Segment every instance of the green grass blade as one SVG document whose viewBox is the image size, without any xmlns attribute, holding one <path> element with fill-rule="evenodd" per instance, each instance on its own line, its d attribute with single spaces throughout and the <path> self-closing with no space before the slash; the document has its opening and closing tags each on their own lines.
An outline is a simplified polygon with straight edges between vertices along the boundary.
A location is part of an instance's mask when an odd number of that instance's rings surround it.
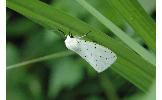
<svg viewBox="0 0 162 100">
<path fill-rule="evenodd" d="M 7 67 L 6 69 L 8 70 L 16 68 L 27 65 L 32 64 L 37 62 L 46 61 L 44 60 L 54 59 L 67 56 L 74 54 L 73 52 L 69 51 L 64 51 L 62 52 L 56 53 L 48 55 L 41 57 L 26 61 L 16 64 L 8 66 Z"/>
<path fill-rule="evenodd" d="M 151 77 L 146 76 L 148 75 L 146 71 L 145 72 L 140 69 L 139 69 L 134 65 L 126 60 L 127 59 L 120 58 L 120 60 L 118 60 L 118 63 L 114 64 L 115 65 L 111 68 L 114 70 L 120 73 L 123 73 L 123 76 L 128 80 L 131 82 L 134 80 L 136 80 L 134 85 L 135 85 L 141 89 L 141 90 L 146 91 L 148 87 L 147 87 L 146 83 L 147 85 L 150 81 L 152 83 L 155 79 L 154 77 L 156 76 L 152 75 L 151 76 Z M 130 77 L 133 79 L 132 80 L 128 79 L 131 74 L 135 75 Z M 149 68 L 148 72 L 149 71 L 155 72 L 155 69 L 151 70 Z M 146 80 L 142 82 L 142 79 L 144 79 Z M 124 66 L 121 66 L 119 65 L 123 65 Z M 120 66 L 120 68 L 118 67 Z"/>
<path fill-rule="evenodd" d="M 71 16 L 44 3 L 37 0 L 28 0 L 24 1 L 20 0 L 7 0 L 7 7 L 21 14 L 37 23 L 38 23 L 43 26 L 54 30 L 60 29 L 64 31 L 66 35 L 67 33 L 68 35 L 69 29 L 74 35 L 81 36 L 86 32 L 90 30 L 93 31 L 84 39 L 87 39 L 91 41 L 95 41 L 100 44 L 110 49 L 116 53 L 118 58 L 117 60 L 111 68 L 129 81 L 133 83 L 135 85 L 140 89 L 144 91 L 148 91 L 147 90 L 150 86 L 154 80 L 155 76 L 155 67 L 151 64 L 146 61 L 140 56 L 123 44 L 116 40 L 111 38 L 104 33 L 97 29 L 85 23 L 77 18 Z M 133 67 L 133 73 L 129 73 L 130 70 L 131 72 Z M 141 78 L 139 80 L 139 76 L 140 74 Z M 145 86 L 142 85 L 145 84 Z"/>
<path fill-rule="evenodd" d="M 104 90 L 106 95 L 107 95 L 107 99 L 110 100 L 119 100 L 118 96 L 116 92 L 116 90 L 113 85 L 111 81 L 107 76 L 106 74 L 101 74 L 100 79 L 100 83 Z M 111 92 L 110 93 L 110 91 L 111 91 Z"/>
<path fill-rule="evenodd" d="M 156 31 L 155 22 L 153 20 L 145 11 L 140 5 L 137 0 L 107 0 L 107 2 L 111 4 L 116 10 L 117 11 L 118 11 L 132 27 L 136 32 L 136 33 L 140 35 L 141 37 L 146 43 L 150 48 L 155 49 L 156 45 L 155 46 L 156 36 Z"/>
<path fill-rule="evenodd" d="M 117 26 L 111 21 L 105 17 L 94 8 L 90 5 L 84 0 L 77 0 L 82 6 L 94 16 L 103 24 L 109 29 L 118 37 L 126 44 L 132 49 L 140 55 L 146 60 L 152 64 L 155 65 L 156 62 L 155 57 L 154 55 L 150 53 L 144 48 L 136 42 L 124 32 Z"/>
</svg>

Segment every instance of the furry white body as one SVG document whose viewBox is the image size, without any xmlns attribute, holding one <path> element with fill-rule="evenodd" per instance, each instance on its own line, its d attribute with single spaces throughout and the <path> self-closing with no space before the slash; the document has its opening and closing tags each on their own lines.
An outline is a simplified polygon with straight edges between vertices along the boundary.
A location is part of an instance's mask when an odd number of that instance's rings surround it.
<svg viewBox="0 0 162 100">
<path fill-rule="evenodd" d="M 115 62 L 117 58 L 116 54 L 111 51 L 111 50 L 93 42 L 86 41 L 76 37 L 71 37 L 68 35 L 65 41 L 65 44 L 67 48 L 77 53 L 78 54 L 90 64 L 97 72 L 101 72 L 105 70 L 109 67 Z"/>
</svg>

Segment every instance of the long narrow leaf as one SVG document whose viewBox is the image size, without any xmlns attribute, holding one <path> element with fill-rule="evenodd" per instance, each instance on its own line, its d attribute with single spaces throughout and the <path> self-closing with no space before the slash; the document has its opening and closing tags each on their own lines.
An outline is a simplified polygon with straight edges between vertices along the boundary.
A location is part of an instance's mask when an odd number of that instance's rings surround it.
<svg viewBox="0 0 162 100">
<path fill-rule="evenodd" d="M 140 5 L 137 0 L 107 0 L 107 2 L 109 2 L 125 19 L 132 27 L 136 32 L 138 34 L 139 34 L 150 48 L 155 49 L 156 45 L 155 46 L 156 37 L 156 33 L 155 22 L 153 20 L 145 11 Z"/>
<path fill-rule="evenodd" d="M 117 36 L 126 44 L 132 49 L 140 55 L 146 60 L 150 62 L 151 64 L 155 65 L 155 57 L 154 55 L 150 53 L 140 45 L 136 42 L 124 32 L 117 26 L 111 21 L 98 12 L 97 10 L 90 5 L 84 0 L 76 0 L 93 15 L 103 24 L 109 29 Z"/>
</svg>

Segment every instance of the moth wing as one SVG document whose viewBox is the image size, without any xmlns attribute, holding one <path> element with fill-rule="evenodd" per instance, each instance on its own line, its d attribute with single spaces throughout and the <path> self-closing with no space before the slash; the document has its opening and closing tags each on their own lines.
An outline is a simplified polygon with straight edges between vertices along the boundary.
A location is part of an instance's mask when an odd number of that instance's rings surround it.
<svg viewBox="0 0 162 100">
<path fill-rule="evenodd" d="M 97 72 L 101 72 L 108 68 L 109 67 L 115 62 L 117 58 L 115 53 L 113 53 L 110 49 L 106 48 L 105 47 L 95 43 L 79 39 L 77 40 L 78 42 L 78 50 L 74 52 L 76 52 L 78 54 L 90 64 Z"/>
</svg>

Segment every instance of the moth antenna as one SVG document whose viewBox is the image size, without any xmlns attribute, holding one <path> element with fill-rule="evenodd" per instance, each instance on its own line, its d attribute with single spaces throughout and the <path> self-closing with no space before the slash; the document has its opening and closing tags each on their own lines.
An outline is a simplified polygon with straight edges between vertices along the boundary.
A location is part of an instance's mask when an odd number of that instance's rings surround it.
<svg viewBox="0 0 162 100">
<path fill-rule="evenodd" d="M 65 31 L 64 33 L 61 29 L 60 29 L 57 30 L 62 33 L 64 37 L 65 39 L 66 37 Z"/>
<path fill-rule="evenodd" d="M 91 31 L 90 31 L 86 33 L 82 36 L 79 38 L 82 38 L 88 35 Z"/>
</svg>

